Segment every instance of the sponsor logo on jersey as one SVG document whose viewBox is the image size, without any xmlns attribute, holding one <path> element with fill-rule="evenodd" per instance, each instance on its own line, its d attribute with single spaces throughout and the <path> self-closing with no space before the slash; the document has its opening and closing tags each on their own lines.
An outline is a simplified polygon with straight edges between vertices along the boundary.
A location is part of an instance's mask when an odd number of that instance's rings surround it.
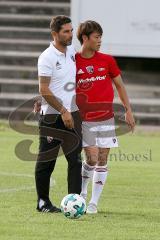
<svg viewBox="0 0 160 240">
<path fill-rule="evenodd" d="M 98 68 L 99 73 L 100 72 L 105 70 L 105 68 Z"/>
<path fill-rule="evenodd" d="M 116 139 L 114 138 L 112 139 L 114 144 L 116 143 Z"/>
<path fill-rule="evenodd" d="M 94 71 L 94 67 L 92 66 L 87 66 L 86 69 L 89 74 L 92 74 Z"/>
<path fill-rule="evenodd" d="M 81 69 L 79 69 L 77 73 L 78 74 L 83 74 L 85 72 Z"/>
<path fill-rule="evenodd" d="M 81 83 L 85 83 L 97 81 L 105 80 L 106 79 L 106 75 L 102 76 L 98 76 L 84 79 L 79 79 L 78 83 L 80 84 Z"/>
</svg>

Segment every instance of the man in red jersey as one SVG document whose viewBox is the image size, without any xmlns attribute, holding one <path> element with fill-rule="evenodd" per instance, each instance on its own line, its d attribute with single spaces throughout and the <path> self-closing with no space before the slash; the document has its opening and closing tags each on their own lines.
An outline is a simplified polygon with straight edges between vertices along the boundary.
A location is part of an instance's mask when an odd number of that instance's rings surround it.
<svg viewBox="0 0 160 240">
<path fill-rule="evenodd" d="M 103 31 L 100 25 L 94 21 L 87 21 L 80 24 L 77 33 L 77 37 L 82 46 L 80 52 L 76 54 L 77 75 L 76 78 L 76 98 L 78 107 L 79 107 L 82 119 L 82 126 L 83 146 L 85 154 L 85 160 L 82 167 L 82 189 L 81 194 L 86 200 L 87 194 L 87 187 L 90 180 L 92 179 L 92 194 L 91 199 L 87 208 L 87 213 L 97 213 L 97 205 L 105 183 L 106 181 L 108 172 L 107 167 L 107 159 L 109 154 L 110 148 L 118 147 L 118 142 L 115 133 L 114 114 L 112 105 L 113 103 L 114 93 L 112 85 L 114 83 L 121 101 L 125 109 L 125 119 L 128 125 L 134 130 L 135 122 L 125 87 L 122 80 L 120 70 L 115 60 L 112 56 L 97 51 L 100 49 Z"/>
</svg>

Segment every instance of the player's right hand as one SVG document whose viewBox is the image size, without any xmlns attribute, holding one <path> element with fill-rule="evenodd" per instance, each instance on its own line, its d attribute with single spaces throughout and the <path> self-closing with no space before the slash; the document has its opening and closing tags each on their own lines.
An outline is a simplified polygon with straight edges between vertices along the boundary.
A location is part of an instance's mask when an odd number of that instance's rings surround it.
<svg viewBox="0 0 160 240">
<path fill-rule="evenodd" d="M 62 114 L 61 115 L 61 116 L 65 126 L 66 127 L 70 129 L 73 129 L 74 127 L 74 121 L 72 116 L 70 112 L 66 111 Z"/>
</svg>

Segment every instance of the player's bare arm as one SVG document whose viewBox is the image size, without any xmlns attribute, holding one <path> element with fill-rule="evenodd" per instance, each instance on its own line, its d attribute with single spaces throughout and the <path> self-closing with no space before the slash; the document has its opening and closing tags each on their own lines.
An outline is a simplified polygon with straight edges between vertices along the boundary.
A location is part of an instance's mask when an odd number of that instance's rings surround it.
<svg viewBox="0 0 160 240">
<path fill-rule="evenodd" d="M 39 76 L 39 91 L 41 95 L 47 102 L 47 103 L 59 112 L 61 113 L 61 116 L 65 126 L 70 129 L 74 128 L 74 122 L 71 113 L 67 111 L 67 110 L 57 99 L 52 93 L 49 88 L 49 84 L 50 84 L 51 77 L 43 76 Z"/>
<path fill-rule="evenodd" d="M 135 125 L 135 121 L 132 111 L 129 100 L 125 86 L 121 77 L 121 75 L 116 76 L 118 77 L 113 78 L 113 81 L 117 90 L 118 94 L 123 105 L 126 111 L 125 116 L 125 120 L 127 123 L 131 128 L 132 132 L 134 131 Z"/>
</svg>

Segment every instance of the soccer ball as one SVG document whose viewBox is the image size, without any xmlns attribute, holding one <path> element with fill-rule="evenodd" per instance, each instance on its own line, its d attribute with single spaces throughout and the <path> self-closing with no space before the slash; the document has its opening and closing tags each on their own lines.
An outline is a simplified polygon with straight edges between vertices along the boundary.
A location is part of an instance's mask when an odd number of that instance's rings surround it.
<svg viewBox="0 0 160 240">
<path fill-rule="evenodd" d="M 61 210 L 65 217 L 72 219 L 77 219 L 79 218 L 85 213 L 86 209 L 86 203 L 83 197 L 77 194 L 70 194 L 66 196 L 62 199 L 61 206 Z"/>
</svg>

